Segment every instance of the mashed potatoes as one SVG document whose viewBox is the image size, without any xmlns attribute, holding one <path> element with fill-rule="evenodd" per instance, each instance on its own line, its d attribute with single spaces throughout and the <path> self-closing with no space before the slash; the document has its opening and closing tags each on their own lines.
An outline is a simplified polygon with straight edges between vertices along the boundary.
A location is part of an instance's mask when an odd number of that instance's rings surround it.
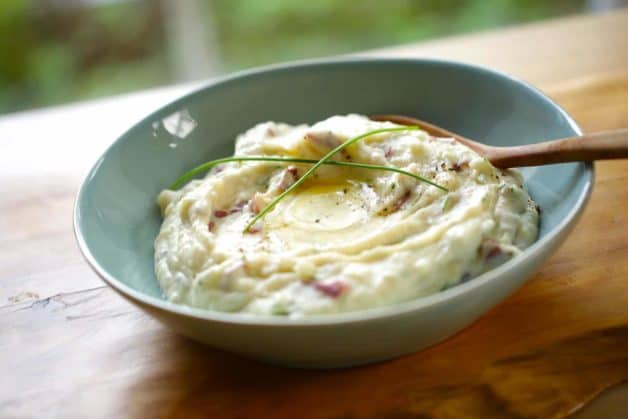
<svg viewBox="0 0 628 419">
<path fill-rule="evenodd" d="M 335 166 L 323 166 L 246 233 L 242 233 L 249 221 L 275 197 L 297 180 L 311 165 L 270 162 L 227 163 L 213 169 L 204 179 L 192 181 L 178 191 L 164 190 L 157 199 L 165 221 L 155 242 L 155 273 L 166 296 L 171 301 L 205 309 L 271 315 L 299 316 L 353 311 L 394 304 L 437 292 L 478 275 L 518 254 L 536 239 L 538 232 L 538 211 L 516 171 L 497 169 L 475 152 L 451 139 L 435 138 L 422 131 L 405 131 L 376 134 L 354 144 L 335 156 L 335 160 L 394 166 L 422 176 L 448 188 L 449 193 L 403 174 Z M 276 156 L 318 159 L 346 139 L 375 129 L 396 126 L 391 123 L 374 122 L 360 115 L 335 116 L 310 126 L 293 126 L 272 122 L 257 125 L 237 138 L 235 155 Z"/>
</svg>

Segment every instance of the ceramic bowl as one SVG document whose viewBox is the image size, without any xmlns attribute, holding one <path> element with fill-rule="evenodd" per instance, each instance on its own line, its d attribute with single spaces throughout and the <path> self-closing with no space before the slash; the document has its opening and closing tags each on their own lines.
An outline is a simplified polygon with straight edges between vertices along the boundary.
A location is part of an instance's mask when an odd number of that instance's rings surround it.
<svg viewBox="0 0 628 419">
<path fill-rule="evenodd" d="M 273 363 L 304 367 L 337 367 L 367 363 L 411 353 L 441 341 L 465 327 L 519 288 L 563 241 L 581 213 L 593 186 L 593 165 L 584 162 L 523 169 L 528 190 L 542 209 L 540 238 L 521 255 L 499 267 L 472 280 L 427 297 L 387 307 L 342 314 L 296 319 L 204 311 L 174 304 L 164 300 L 153 271 L 153 242 L 162 221 L 155 202 L 157 194 L 190 168 L 209 160 L 232 154 L 235 136 L 257 123 L 270 120 L 292 123 L 311 123 L 336 114 L 358 113 L 363 114 L 399 113 L 426 119 L 467 137 L 495 145 L 515 145 L 579 134 L 579 128 L 561 108 L 533 87 L 505 75 L 479 67 L 444 61 L 380 59 L 345 59 L 297 63 L 244 72 L 212 82 L 162 108 L 137 123 L 113 143 L 92 168 L 78 194 L 74 217 L 76 238 L 87 261 L 101 278 L 121 295 L 179 333 L 218 348 Z"/>
</svg>

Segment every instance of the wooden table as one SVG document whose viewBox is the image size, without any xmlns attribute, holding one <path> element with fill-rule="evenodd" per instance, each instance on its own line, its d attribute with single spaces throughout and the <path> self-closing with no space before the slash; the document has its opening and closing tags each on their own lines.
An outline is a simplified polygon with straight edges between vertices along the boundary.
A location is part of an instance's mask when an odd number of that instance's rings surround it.
<svg viewBox="0 0 628 419">
<path fill-rule="evenodd" d="M 520 291 L 461 333 L 434 348 L 400 359 L 364 367 L 331 371 L 288 370 L 261 364 L 202 347 L 167 330 L 113 293 L 90 271 L 77 250 L 71 230 L 72 205 L 80 181 L 105 146 L 136 119 L 192 87 L 178 86 L 105 100 L 0 117 L 0 375 L 0 418 L 131 417 L 135 418 L 320 417 L 332 418 L 369 417 L 562 417 L 595 397 L 601 390 L 628 378 L 628 166 L 626 161 L 596 163 L 597 177 L 592 199 L 577 228 L 562 247 Z M 537 85 L 561 103 L 587 131 L 628 126 L 628 9 L 609 14 L 571 18 L 369 53 L 378 55 L 433 56 L 472 62 L 508 71 Z M 628 393 L 620 388 L 598 399 L 574 417 L 628 417 Z"/>
</svg>

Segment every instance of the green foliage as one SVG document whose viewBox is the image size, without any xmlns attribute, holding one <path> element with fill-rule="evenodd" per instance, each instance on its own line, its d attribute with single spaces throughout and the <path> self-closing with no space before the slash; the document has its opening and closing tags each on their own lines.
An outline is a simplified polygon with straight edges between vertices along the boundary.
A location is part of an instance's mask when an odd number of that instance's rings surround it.
<svg viewBox="0 0 628 419">
<path fill-rule="evenodd" d="M 149 6 L 153 1 L 122 3 L 116 3 L 89 9 L 73 7 L 60 9 L 46 1 L 12 0 L 2 0 L 0 11 L 0 93 L 0 113 L 124 92 L 166 83 L 171 81 L 163 50 L 163 33 L 153 21 L 160 22 L 159 18 Z"/>
<path fill-rule="evenodd" d="M 222 51 L 227 69 L 232 69 L 280 61 L 350 52 L 422 40 L 437 37 L 572 13 L 583 10 L 584 0 L 469 0 L 364 0 L 360 1 L 334 0 L 304 1 L 300 0 L 206 0 L 214 12 Z"/>
<path fill-rule="evenodd" d="M 40 0 L 2 0 L 0 14 L 0 113 L 140 89 L 176 81 L 167 62 L 167 56 L 163 12 L 156 0 L 139 0 L 84 7 L 58 8 L 62 1 Z M 586 0 L 360 0 L 199 0 L 204 2 L 211 14 L 224 71 L 288 60 L 352 52 L 545 18 L 581 11 Z"/>
</svg>

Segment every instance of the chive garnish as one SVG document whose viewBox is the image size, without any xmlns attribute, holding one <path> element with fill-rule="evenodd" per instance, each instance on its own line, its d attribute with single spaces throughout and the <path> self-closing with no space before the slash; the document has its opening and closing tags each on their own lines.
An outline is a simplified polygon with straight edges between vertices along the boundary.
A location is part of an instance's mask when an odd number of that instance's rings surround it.
<svg viewBox="0 0 628 419">
<path fill-rule="evenodd" d="M 352 144 L 362 139 L 379 133 L 390 132 L 414 130 L 418 130 L 420 128 L 416 126 L 406 126 L 402 127 L 385 128 L 373 130 L 351 138 L 334 148 L 305 172 L 304 175 L 283 192 L 275 198 L 252 219 L 247 225 L 244 230 L 244 232 L 248 232 L 251 227 L 267 213 L 273 209 L 281 200 L 299 186 L 322 165 L 329 161 L 334 155 Z M 446 189 L 440 186 L 439 187 L 446 191 Z"/>
<path fill-rule="evenodd" d="M 174 182 L 168 189 L 174 190 L 180 187 L 192 178 L 218 165 L 231 162 L 252 161 L 264 161 L 303 164 L 315 164 L 319 160 L 296 158 L 291 158 L 264 156 L 236 156 L 210 161 L 198 166 L 187 172 Z M 423 177 L 393 166 L 388 166 L 348 162 L 328 161 L 323 164 L 329 165 L 378 170 L 393 172 L 408 176 L 436 187 L 447 192 L 448 190 L 440 185 L 429 180 Z"/>
<path fill-rule="evenodd" d="M 322 165 L 331 165 L 393 172 L 408 176 L 420 181 L 424 182 L 448 193 L 448 189 L 426 178 L 393 166 L 376 165 L 372 164 L 329 160 L 334 155 L 348 146 L 366 137 L 377 134 L 387 132 L 414 130 L 420 129 L 414 126 L 399 127 L 378 129 L 353 137 L 336 147 L 319 160 L 296 158 L 264 156 L 236 156 L 218 159 L 204 163 L 192 169 L 184 174 L 171 185 L 169 189 L 173 190 L 177 189 L 196 176 L 218 165 L 231 162 L 260 161 L 305 164 L 313 164 L 298 180 L 282 193 L 276 197 L 249 222 L 243 232 L 248 232 L 250 228 L 288 194 L 302 183 Z"/>
</svg>

